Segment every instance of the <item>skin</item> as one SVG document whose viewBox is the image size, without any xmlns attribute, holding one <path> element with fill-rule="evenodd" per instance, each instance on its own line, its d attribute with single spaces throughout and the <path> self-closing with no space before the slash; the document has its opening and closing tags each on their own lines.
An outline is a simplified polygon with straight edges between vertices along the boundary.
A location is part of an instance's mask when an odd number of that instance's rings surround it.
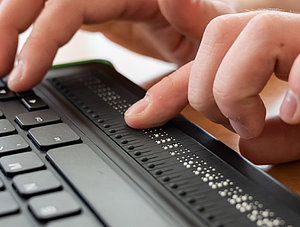
<svg viewBox="0 0 300 227">
<path fill-rule="evenodd" d="M 194 62 L 186 65 L 149 89 L 146 95 L 148 102 L 139 101 L 136 105 L 140 105 L 139 111 L 135 112 L 135 106 L 129 109 L 125 117 L 129 125 L 139 128 L 149 127 L 145 119 L 151 118 L 150 123 L 156 122 L 160 125 L 180 110 L 188 102 L 198 111 L 211 120 L 235 131 L 240 135 L 240 152 L 250 160 L 257 164 L 276 163 L 292 161 L 300 158 L 300 145 L 299 141 L 300 127 L 299 123 L 300 117 L 298 106 L 300 90 L 299 80 L 300 63 L 299 50 L 300 40 L 298 36 L 298 28 L 300 24 L 300 15 L 275 11 L 257 11 L 245 13 L 226 15 L 218 17 L 210 22 L 205 30 L 199 50 Z M 266 109 L 259 95 L 273 72 L 281 79 L 290 81 L 287 93 L 292 93 L 295 97 L 296 107 L 295 114 L 289 114 L 295 106 L 291 101 L 283 101 L 280 115 L 270 119 L 265 119 Z M 160 117 L 152 120 L 153 113 Z M 170 98 L 172 103 L 176 102 L 176 107 L 169 103 Z M 161 106 L 167 106 L 166 110 L 162 110 Z"/>
<path fill-rule="evenodd" d="M 125 119 L 129 126 L 136 128 L 146 128 L 160 125 L 179 113 L 188 102 L 197 110 L 213 121 L 223 124 L 227 128 L 234 130 L 241 136 L 240 147 L 243 154 L 251 160 L 258 163 L 274 163 L 294 160 L 300 157 L 297 137 L 300 117 L 297 105 L 300 91 L 296 84 L 300 59 L 294 62 L 298 54 L 297 43 L 298 15 L 276 12 L 255 12 L 239 14 L 232 14 L 248 10 L 270 7 L 298 11 L 299 3 L 294 0 L 281 1 L 277 0 L 268 1 L 258 0 L 217 0 L 213 1 L 197 0 L 72 0 L 0 0 L 0 73 L 2 77 L 10 73 L 8 84 L 9 88 L 15 91 L 23 91 L 29 89 L 39 83 L 51 65 L 58 48 L 66 44 L 80 27 L 87 30 L 101 30 L 110 39 L 137 52 L 184 66 L 148 90 L 146 96 L 126 112 Z M 265 122 L 265 108 L 259 97 L 259 93 L 266 83 L 273 71 L 282 79 L 289 80 L 288 101 L 282 104 L 280 118 Z M 32 33 L 17 57 L 16 55 L 18 35 L 34 23 Z M 291 142 L 293 148 L 288 151 L 283 144 L 287 140 Z M 12 68 L 16 56 L 18 64 Z M 195 61 L 189 62 L 196 57 Z"/>
</svg>

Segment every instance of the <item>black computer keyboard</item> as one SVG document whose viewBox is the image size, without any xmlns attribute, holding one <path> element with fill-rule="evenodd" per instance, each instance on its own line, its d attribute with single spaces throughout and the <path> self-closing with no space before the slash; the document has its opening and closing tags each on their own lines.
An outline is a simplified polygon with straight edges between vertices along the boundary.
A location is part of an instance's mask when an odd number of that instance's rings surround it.
<svg viewBox="0 0 300 227">
<path fill-rule="evenodd" d="M 201 129 L 179 116 L 162 127 L 143 130 L 135 130 L 128 127 L 123 120 L 123 114 L 130 105 L 143 96 L 144 91 L 120 75 L 107 63 L 94 62 L 57 67 L 49 72 L 46 80 L 32 91 L 20 93 L 14 93 L 8 90 L 3 81 L 0 85 L 0 187 L 0 226 L 86 226 L 219 226 L 300 226 L 300 205 L 299 198 L 261 171 Z"/>
</svg>

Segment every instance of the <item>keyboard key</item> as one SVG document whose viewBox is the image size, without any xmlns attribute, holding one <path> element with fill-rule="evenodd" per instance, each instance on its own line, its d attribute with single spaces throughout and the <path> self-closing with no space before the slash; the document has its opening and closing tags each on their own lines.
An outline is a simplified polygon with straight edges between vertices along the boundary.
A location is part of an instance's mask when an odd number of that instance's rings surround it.
<svg viewBox="0 0 300 227">
<path fill-rule="evenodd" d="M 4 86 L 0 87 L 0 101 L 4 101 L 9 100 L 16 97 L 15 94 L 6 87 L 2 87 Z"/>
<path fill-rule="evenodd" d="M 26 129 L 39 126 L 46 125 L 51 123 L 55 123 L 59 121 L 60 121 L 60 117 L 53 111 L 49 109 L 45 109 L 47 110 L 44 110 L 29 112 L 17 115 L 16 117 L 16 121 L 19 125 L 21 128 Z"/>
<path fill-rule="evenodd" d="M 15 127 L 6 119 L 1 119 L 0 122 L 0 136 L 2 136 L 14 133 L 15 131 Z"/>
<path fill-rule="evenodd" d="M 57 180 L 53 174 L 47 170 L 41 170 L 43 171 L 39 171 L 20 175 L 14 177 L 13 180 L 13 184 L 16 189 L 20 195 L 25 196 L 29 196 L 42 193 L 56 190 L 61 188 L 62 187 L 61 183 Z"/>
<path fill-rule="evenodd" d="M 9 135 L 11 136 L 0 137 L 0 157 L 6 155 L 20 151 L 24 151 L 29 149 L 29 144 L 25 141 L 23 137 L 19 135 Z"/>
<path fill-rule="evenodd" d="M 22 98 L 22 102 L 29 111 L 37 110 L 46 108 L 48 107 L 47 105 L 40 97 L 36 96 L 30 96 Z"/>
<path fill-rule="evenodd" d="M 0 178 L 0 190 L 3 190 L 5 187 L 3 182 Z"/>
<path fill-rule="evenodd" d="M 19 207 L 15 200 L 8 192 L 4 191 L 5 192 L 0 192 L 0 216 L 11 214 L 15 213 L 19 211 Z"/>
<path fill-rule="evenodd" d="M 0 118 L 4 118 L 5 117 L 3 112 L 0 110 Z"/>
<path fill-rule="evenodd" d="M 77 202 L 66 192 L 56 192 L 54 193 L 48 194 L 34 197 L 29 200 L 29 207 L 34 216 L 39 220 L 43 221 L 47 221 L 53 219 L 74 214 L 79 213 L 81 209 Z"/>
<path fill-rule="evenodd" d="M 63 123 L 58 123 L 60 124 L 49 125 L 31 129 L 29 131 L 29 136 L 38 147 L 38 148 L 42 150 L 46 150 L 55 147 L 80 141 L 80 137 L 67 125 Z"/>
<path fill-rule="evenodd" d="M 12 215 L 10 216 L 2 217 L 0 220 L 0 226 L 3 227 L 33 227 L 34 225 L 28 221 L 25 217 L 26 216 L 18 215 Z"/>
<path fill-rule="evenodd" d="M 44 164 L 41 160 L 35 153 L 31 152 L 27 152 L 23 153 L 17 154 L 7 156 L 0 158 L 0 164 L 5 174 L 10 176 L 11 175 L 27 172 L 43 168 Z"/>
<path fill-rule="evenodd" d="M 56 220 L 48 224 L 47 227 L 64 227 L 68 226 L 73 227 L 99 227 L 104 226 L 100 224 L 99 221 L 94 220 L 90 217 L 89 217 L 81 215 L 79 216 L 75 216 L 60 220 Z"/>
</svg>

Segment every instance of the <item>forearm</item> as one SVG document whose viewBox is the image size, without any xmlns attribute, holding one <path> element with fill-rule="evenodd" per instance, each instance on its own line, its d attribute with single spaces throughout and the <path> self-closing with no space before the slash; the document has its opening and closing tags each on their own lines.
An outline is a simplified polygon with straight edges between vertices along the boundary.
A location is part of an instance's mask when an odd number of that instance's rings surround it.
<svg viewBox="0 0 300 227">
<path fill-rule="evenodd" d="M 227 1 L 235 6 L 234 8 L 239 12 L 242 12 L 250 10 L 267 9 L 279 9 L 285 11 L 287 11 L 300 12 L 300 1 L 298 0 L 225 0 Z"/>
</svg>

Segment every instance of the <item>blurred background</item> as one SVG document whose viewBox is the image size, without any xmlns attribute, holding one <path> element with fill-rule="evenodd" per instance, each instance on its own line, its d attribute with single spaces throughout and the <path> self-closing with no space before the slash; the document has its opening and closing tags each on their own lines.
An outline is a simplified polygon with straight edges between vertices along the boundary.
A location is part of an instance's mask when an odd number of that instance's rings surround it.
<svg viewBox="0 0 300 227">
<path fill-rule="evenodd" d="M 79 30 L 69 43 L 60 49 L 55 59 L 54 64 L 58 64 L 77 61 L 93 59 L 105 59 L 111 61 L 117 70 L 135 83 L 145 88 L 155 80 L 176 68 L 175 64 L 168 63 L 138 54 L 128 50 L 112 42 L 100 33 L 94 33 Z M 19 52 L 31 30 L 29 29 L 20 36 L 19 45 Z"/>
</svg>

